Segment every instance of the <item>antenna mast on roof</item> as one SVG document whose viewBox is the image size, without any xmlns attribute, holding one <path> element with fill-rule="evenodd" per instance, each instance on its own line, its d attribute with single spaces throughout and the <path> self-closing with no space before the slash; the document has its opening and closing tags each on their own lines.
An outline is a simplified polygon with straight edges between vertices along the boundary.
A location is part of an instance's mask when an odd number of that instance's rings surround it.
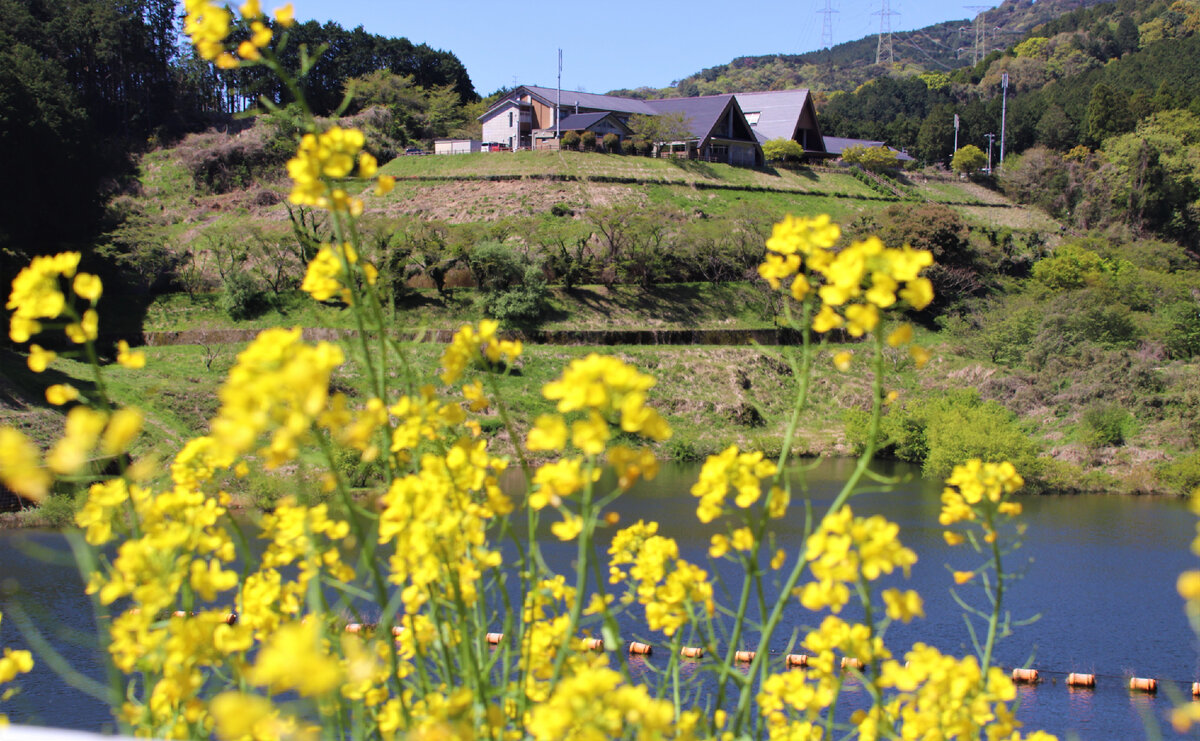
<svg viewBox="0 0 1200 741">
<path fill-rule="evenodd" d="M 816 12 L 823 14 L 822 35 L 821 42 L 823 50 L 831 48 L 833 42 L 832 23 L 832 14 L 839 12 L 833 9 L 831 4 L 833 0 L 824 0 L 824 7 Z"/>
<path fill-rule="evenodd" d="M 562 61 L 562 51 L 560 47 L 558 50 L 558 67 L 557 90 L 555 117 L 555 138 L 560 140 L 561 136 L 560 128 L 561 96 L 561 83 Z"/>
<path fill-rule="evenodd" d="M 900 14 L 890 10 L 890 0 L 882 0 L 881 10 L 873 13 L 880 16 L 880 29 L 877 44 L 877 52 L 875 64 L 882 64 L 886 58 L 887 64 L 894 64 L 894 50 L 891 29 L 891 16 Z"/>
</svg>

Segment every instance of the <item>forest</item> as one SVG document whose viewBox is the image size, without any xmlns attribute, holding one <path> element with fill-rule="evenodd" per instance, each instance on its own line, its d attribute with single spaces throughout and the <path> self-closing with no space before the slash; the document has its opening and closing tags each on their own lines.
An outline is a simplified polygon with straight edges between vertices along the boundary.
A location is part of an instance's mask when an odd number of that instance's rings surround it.
<svg viewBox="0 0 1200 741">
<path fill-rule="evenodd" d="M 158 145 L 176 141 L 184 134 L 214 127 L 230 132 L 250 123 L 236 115 L 263 106 L 285 107 L 291 100 L 276 80 L 255 69 L 220 70 L 198 58 L 190 46 L 179 43 L 179 8 L 174 0 L 81 0 L 0 0 L 0 157 L 8 170 L 22 174 L 0 183 L 0 275 L 7 284 L 15 268 L 33 255 L 75 249 L 87 252 L 119 216 L 105 207 L 112 197 L 136 186 L 136 156 Z M 279 54 L 282 63 L 295 65 L 302 53 L 321 56 L 302 81 L 303 92 L 314 113 L 327 116 L 341 107 L 349 80 L 385 69 L 420 92 L 428 91 L 442 108 L 460 108 L 478 99 L 466 70 L 454 54 L 398 38 L 385 38 L 358 28 L 347 30 L 332 22 L 311 22 L 293 25 Z"/>
</svg>

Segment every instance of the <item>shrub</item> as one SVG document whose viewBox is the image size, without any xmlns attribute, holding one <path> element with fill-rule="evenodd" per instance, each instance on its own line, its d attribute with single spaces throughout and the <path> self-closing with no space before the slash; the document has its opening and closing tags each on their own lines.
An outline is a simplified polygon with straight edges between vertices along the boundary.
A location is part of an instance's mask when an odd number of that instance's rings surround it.
<svg viewBox="0 0 1200 741">
<path fill-rule="evenodd" d="M 628 155 L 633 155 L 637 153 L 637 144 L 632 138 L 625 138 L 620 143 L 622 153 Z"/>
<path fill-rule="evenodd" d="M 765 158 L 769 161 L 799 161 L 804 155 L 804 148 L 793 139 L 779 138 L 766 141 L 762 147 Z"/>
<path fill-rule="evenodd" d="M 983 401 L 975 389 L 959 389 L 933 397 L 892 406 L 882 420 L 880 454 L 921 465 L 925 476 L 943 478 L 957 465 L 973 458 L 996 462 L 1009 459 L 1030 480 L 1035 482 L 1041 463 L 1037 460 L 1038 448 L 1021 427 L 1013 413 L 994 401 Z M 850 413 L 845 417 L 847 440 L 860 450 L 867 434 L 865 412 Z"/>
<path fill-rule="evenodd" d="M 608 153 L 615 153 L 619 151 L 621 143 L 619 137 L 613 133 L 606 133 L 602 140 L 603 150 Z"/>
<path fill-rule="evenodd" d="M 1128 411 L 1116 404 L 1094 404 L 1084 411 L 1081 420 L 1081 441 L 1092 448 L 1118 446 L 1123 445 L 1134 423 L 1134 419 Z"/>
<path fill-rule="evenodd" d="M 568 131 L 562 134 L 560 142 L 563 149 L 574 150 L 578 149 L 581 139 L 579 133 L 572 131 Z"/>
<path fill-rule="evenodd" d="M 875 147 L 853 146 L 844 150 L 841 160 L 849 164 L 856 164 L 867 170 L 876 171 L 895 169 L 899 167 L 898 157 L 895 152 L 884 146 Z"/>
<path fill-rule="evenodd" d="M 1094 280 L 1106 270 L 1105 261 L 1096 253 L 1077 244 L 1066 244 L 1056 250 L 1053 256 L 1040 260 L 1033 265 L 1032 274 L 1034 279 L 1052 289 L 1060 290 L 1081 287 Z"/>
<path fill-rule="evenodd" d="M 594 151 L 596 147 L 597 137 L 596 133 L 592 131 L 584 131 L 580 136 L 580 143 L 585 151 Z"/>
<path fill-rule="evenodd" d="M 502 290 L 519 284 L 524 275 L 525 257 L 510 245 L 495 241 L 485 241 L 470 247 L 466 254 L 466 261 L 478 288 L 484 292 L 492 292 Z"/>
<path fill-rule="evenodd" d="M 480 307 L 488 316 L 509 323 L 527 324 L 536 322 L 541 318 L 547 307 L 549 293 L 541 268 L 533 263 L 524 255 L 506 244 L 492 241 L 479 244 L 470 250 L 469 263 L 480 292 L 479 299 Z"/>
<path fill-rule="evenodd" d="M 262 313 L 268 306 L 266 295 L 255 279 L 250 273 L 239 270 L 233 270 L 224 277 L 218 306 L 233 320 L 242 320 L 252 318 Z"/>
<path fill-rule="evenodd" d="M 530 264 L 525 270 L 523 279 L 519 284 L 506 289 L 487 293 L 481 297 L 483 311 L 491 317 L 510 324 L 533 324 L 541 320 L 548 308 L 549 294 L 545 279 L 540 268 Z"/>
<path fill-rule="evenodd" d="M 951 169 L 956 172 L 970 175 L 986 166 L 987 158 L 983 151 L 974 145 L 966 145 L 955 152 L 951 162 Z"/>
<path fill-rule="evenodd" d="M 1200 306 L 1194 301 L 1181 301 L 1170 305 L 1163 312 L 1167 325 L 1164 339 L 1167 351 L 1173 358 L 1189 358 L 1200 354 Z"/>
<path fill-rule="evenodd" d="M 1194 452 L 1161 465 L 1156 471 L 1156 478 L 1168 488 L 1171 492 L 1180 496 L 1186 496 L 1200 486 L 1200 452 Z"/>
</svg>

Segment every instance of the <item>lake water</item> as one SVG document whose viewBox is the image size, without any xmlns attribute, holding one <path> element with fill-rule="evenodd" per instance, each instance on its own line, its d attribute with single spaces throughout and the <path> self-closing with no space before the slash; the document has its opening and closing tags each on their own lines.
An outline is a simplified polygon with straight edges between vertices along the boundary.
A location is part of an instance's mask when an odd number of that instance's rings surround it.
<svg viewBox="0 0 1200 741">
<path fill-rule="evenodd" d="M 1018 716 L 1027 726 L 1082 739 L 1145 738 L 1147 722 L 1159 724 L 1166 739 L 1175 737 L 1165 718 L 1174 692 L 1187 696 L 1192 682 L 1200 679 L 1200 654 L 1174 586 L 1179 573 L 1198 564 L 1189 549 L 1196 521 L 1182 502 L 1121 497 L 1045 496 L 1022 498 L 1028 530 L 1024 548 L 1009 560 L 1025 572 L 1009 589 L 1005 602 L 1016 620 L 1040 613 L 1040 619 L 999 643 L 995 659 L 1007 668 L 1028 662 L 1042 673 L 1043 683 L 1021 689 Z M 857 514 L 880 513 L 901 525 L 901 540 L 920 557 L 905 587 L 918 590 L 925 599 L 927 618 L 889 629 L 887 645 L 898 656 L 918 640 L 959 656 L 972 651 L 960 609 L 949 597 L 950 569 L 975 565 L 964 547 L 948 549 L 936 521 L 941 484 L 915 479 L 889 490 L 862 494 L 851 502 Z M 0 628 L 0 645 L 24 645 L 11 614 L 11 603 L 18 596 L 66 659 L 96 677 L 96 653 L 85 644 L 91 614 L 73 567 L 47 562 L 47 555 L 64 556 L 64 539 L 54 532 L 0 531 L 0 609 L 6 616 Z M 662 534 L 678 538 L 685 558 L 702 563 L 714 526 L 701 526 L 695 519 L 695 499 L 688 494 L 698 466 L 668 466 L 655 481 L 638 487 L 614 504 L 624 526 L 640 518 L 659 520 Z M 34 673 L 20 679 L 25 691 L 1 707 L 14 722 L 98 730 L 106 725 L 107 709 L 67 685 L 41 660 Z M 847 461 L 830 461 L 808 474 L 810 495 L 818 511 L 833 498 L 852 465 Z M 816 624 L 820 619 L 797 605 L 787 611 L 776 650 L 782 652 L 792 631 Z M 782 547 L 798 541 L 802 520 L 799 502 L 793 502 L 793 512 L 778 528 Z M 1156 697 L 1128 692 L 1129 676 L 1158 678 L 1161 687 Z M 574 548 L 547 541 L 547 555 L 557 568 L 568 569 Z M 1068 672 L 1096 673 L 1096 690 L 1072 690 L 1064 685 Z M 623 630 L 661 644 L 663 638 L 637 626 L 638 607 L 624 619 Z M 914 469 L 884 463 L 880 473 L 913 476 Z"/>
</svg>

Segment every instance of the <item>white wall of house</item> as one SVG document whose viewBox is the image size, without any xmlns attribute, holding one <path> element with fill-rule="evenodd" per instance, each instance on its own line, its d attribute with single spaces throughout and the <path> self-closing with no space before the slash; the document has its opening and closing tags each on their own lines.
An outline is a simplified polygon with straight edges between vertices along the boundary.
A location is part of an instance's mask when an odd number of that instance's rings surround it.
<svg viewBox="0 0 1200 741">
<path fill-rule="evenodd" d="M 497 109 L 492 117 L 482 122 L 482 141 L 509 145 L 515 149 L 519 144 L 518 140 L 521 115 L 518 105 L 514 102 L 509 105 Z"/>
</svg>

